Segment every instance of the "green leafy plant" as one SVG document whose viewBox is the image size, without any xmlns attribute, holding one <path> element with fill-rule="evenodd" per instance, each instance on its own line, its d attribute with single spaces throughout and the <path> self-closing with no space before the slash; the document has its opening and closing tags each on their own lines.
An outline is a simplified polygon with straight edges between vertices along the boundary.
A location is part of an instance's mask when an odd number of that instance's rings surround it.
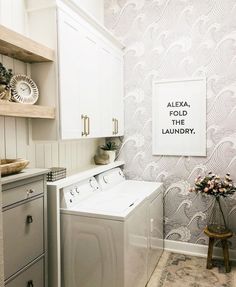
<svg viewBox="0 0 236 287">
<path fill-rule="evenodd" d="M 117 150 L 118 148 L 118 147 L 115 142 L 112 142 L 111 141 L 107 142 L 104 146 L 103 144 L 100 148 L 103 150 L 108 150 L 106 151 L 113 150 Z"/>
<path fill-rule="evenodd" d="M 8 85 L 13 75 L 12 73 L 12 69 L 6 69 L 2 64 L 1 62 L 0 64 L 0 84 L 7 85 Z"/>
</svg>

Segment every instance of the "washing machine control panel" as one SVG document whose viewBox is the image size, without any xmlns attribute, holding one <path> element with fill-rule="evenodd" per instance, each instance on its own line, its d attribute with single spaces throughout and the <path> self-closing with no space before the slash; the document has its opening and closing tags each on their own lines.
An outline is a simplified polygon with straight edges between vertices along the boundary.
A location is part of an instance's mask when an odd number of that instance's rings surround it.
<svg viewBox="0 0 236 287">
<path fill-rule="evenodd" d="M 96 177 L 97 180 L 103 191 L 111 188 L 123 181 L 126 180 L 122 170 L 119 168 L 115 168 L 110 170 L 109 170 L 98 175 Z"/>
<path fill-rule="evenodd" d="M 61 190 L 61 208 L 70 208 L 91 196 L 96 192 L 100 192 L 102 190 L 101 189 L 97 181 L 94 177 L 91 177 L 91 178 L 84 180 L 72 185 L 66 187 Z"/>
</svg>

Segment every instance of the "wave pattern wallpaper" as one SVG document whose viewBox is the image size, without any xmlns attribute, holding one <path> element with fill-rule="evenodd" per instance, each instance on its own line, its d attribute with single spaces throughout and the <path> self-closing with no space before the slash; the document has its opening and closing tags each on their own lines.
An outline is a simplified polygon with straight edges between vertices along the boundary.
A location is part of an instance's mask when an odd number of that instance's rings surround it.
<svg viewBox="0 0 236 287">
<path fill-rule="evenodd" d="M 120 155 L 126 162 L 125 173 L 131 179 L 163 182 L 165 186 L 165 235 L 166 239 L 202 244 L 207 244 L 207 239 L 203 232 L 206 221 L 207 210 L 211 207 L 211 199 L 188 192 L 196 176 L 211 171 L 223 176 L 226 172 L 230 172 L 236 183 L 236 19 L 236 0 L 230 0 L 105 0 L 105 25 L 120 40 L 126 45 L 125 56 L 125 134 Z M 152 156 L 152 80 L 197 77 L 207 77 L 207 157 Z M 236 201 L 236 195 L 227 201 L 228 216 L 231 228 L 236 232 Z M 236 242 L 231 241 L 233 248 Z"/>
</svg>

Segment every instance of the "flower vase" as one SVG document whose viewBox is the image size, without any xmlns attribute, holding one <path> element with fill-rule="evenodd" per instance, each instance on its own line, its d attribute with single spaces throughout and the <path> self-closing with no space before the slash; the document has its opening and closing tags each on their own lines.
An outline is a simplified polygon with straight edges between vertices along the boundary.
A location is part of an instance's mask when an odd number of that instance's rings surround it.
<svg viewBox="0 0 236 287">
<path fill-rule="evenodd" d="M 211 211 L 209 215 L 208 223 L 207 226 L 209 231 L 215 233 L 223 234 L 228 232 L 229 230 L 227 226 L 226 216 L 225 216 L 223 208 L 223 199 L 222 199 L 219 197 L 215 197 L 214 200 Z"/>
</svg>

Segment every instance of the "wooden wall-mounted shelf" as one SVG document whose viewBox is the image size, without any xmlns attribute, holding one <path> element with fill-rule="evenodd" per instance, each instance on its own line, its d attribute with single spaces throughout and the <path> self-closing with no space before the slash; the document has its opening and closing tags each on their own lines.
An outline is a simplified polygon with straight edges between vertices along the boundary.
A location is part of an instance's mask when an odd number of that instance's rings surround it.
<svg viewBox="0 0 236 287">
<path fill-rule="evenodd" d="M 0 54 L 2 54 L 19 60 L 27 63 L 48 62 L 54 61 L 54 51 L 51 49 L 18 33 L 7 28 L 1 25 L 0 26 Z"/>
<path fill-rule="evenodd" d="M 55 117 L 55 108 L 49 107 L 47 106 L 33 105 L 16 103 L 0 100 L 0 115 L 3 116 L 23 117 L 28 118 L 35 118 L 50 119 L 54 119 Z"/>
</svg>

